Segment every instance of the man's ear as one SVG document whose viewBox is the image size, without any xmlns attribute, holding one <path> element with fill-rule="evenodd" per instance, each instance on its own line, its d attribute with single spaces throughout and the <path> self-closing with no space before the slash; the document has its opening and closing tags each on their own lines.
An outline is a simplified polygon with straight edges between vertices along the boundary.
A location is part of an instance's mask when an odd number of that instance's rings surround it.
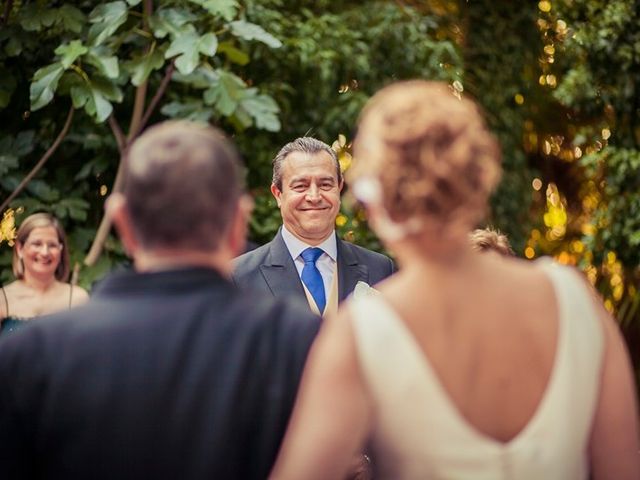
<svg viewBox="0 0 640 480">
<path fill-rule="evenodd" d="M 133 257 L 140 246 L 135 234 L 129 214 L 125 197 L 120 193 L 111 193 L 105 204 L 106 215 L 111 220 L 115 227 L 125 250 L 129 256 Z"/>
<path fill-rule="evenodd" d="M 339 190 L 342 194 L 342 192 L 344 185 L 344 178 L 345 177 L 341 178 L 339 185 Z"/>
<path fill-rule="evenodd" d="M 282 193 L 278 187 L 274 184 L 272 182 L 271 187 L 271 192 L 274 197 L 276 200 L 278 208 L 282 207 L 281 206 L 281 197 Z"/>
</svg>

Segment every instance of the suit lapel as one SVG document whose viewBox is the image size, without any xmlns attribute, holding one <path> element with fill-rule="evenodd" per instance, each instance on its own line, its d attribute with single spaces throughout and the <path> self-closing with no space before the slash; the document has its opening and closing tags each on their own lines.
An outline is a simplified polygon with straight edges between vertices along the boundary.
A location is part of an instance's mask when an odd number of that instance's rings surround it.
<svg viewBox="0 0 640 480">
<path fill-rule="evenodd" d="M 272 242 L 267 256 L 264 263 L 260 267 L 261 273 L 274 296 L 278 297 L 280 296 L 295 295 L 300 297 L 306 301 L 306 297 L 294 263 L 281 235 L 281 231 L 278 231 Z"/>
<path fill-rule="evenodd" d="M 369 284 L 369 274 L 367 265 L 359 263 L 352 246 L 348 243 L 337 238 L 339 294 L 339 302 L 342 302 L 355 288 L 356 284 L 359 280 Z"/>
</svg>

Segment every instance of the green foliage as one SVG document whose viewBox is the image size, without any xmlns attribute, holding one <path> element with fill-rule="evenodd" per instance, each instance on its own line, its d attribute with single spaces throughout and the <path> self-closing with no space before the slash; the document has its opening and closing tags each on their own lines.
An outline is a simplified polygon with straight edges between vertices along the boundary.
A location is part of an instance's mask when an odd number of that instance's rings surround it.
<svg viewBox="0 0 640 480">
<path fill-rule="evenodd" d="M 283 43 L 277 55 L 267 55 L 262 45 L 255 45 L 249 62 L 240 73 L 241 78 L 251 78 L 259 82 L 280 108 L 281 129 L 274 135 L 256 132 L 250 136 L 237 136 L 236 140 L 248 161 L 248 182 L 256 199 L 256 207 L 250 233 L 255 241 L 262 242 L 271 239 L 280 223 L 279 215 L 268 188 L 271 182 L 271 160 L 280 147 L 297 137 L 307 135 L 314 136 L 330 144 L 341 134 L 350 136 L 362 106 L 377 89 L 395 80 L 420 77 L 451 82 L 459 78 L 463 69 L 460 50 L 451 40 L 437 38 L 442 19 L 414 8 L 387 1 L 341 2 L 288 2 L 272 1 L 246 1 L 246 18 L 268 30 Z M 343 210 L 347 222 L 338 229 L 341 235 L 368 247 L 381 250 L 380 243 L 371 233 L 364 222 L 357 218 L 358 213 L 344 205 Z"/>
<path fill-rule="evenodd" d="M 0 138 L 0 195 L 4 199 L 17 187 L 59 135 L 70 107 L 77 110 L 69 132 L 51 158 L 10 206 L 17 210 L 17 221 L 38 210 L 50 211 L 60 218 L 69 231 L 73 259 L 80 265 L 92 242 L 102 213 L 105 195 L 112 187 L 120 157 L 117 134 L 119 130 L 134 138 L 144 117 L 156 122 L 164 117 L 193 118 L 221 123 L 230 130 L 263 129 L 273 132 L 280 128 L 279 107 L 272 97 L 258 86 L 249 83 L 238 68 L 248 62 L 253 44 L 260 44 L 262 53 L 266 55 L 280 46 L 280 41 L 265 29 L 246 20 L 237 1 L 190 1 L 158 0 L 151 2 L 136 0 L 104 2 L 87 0 L 82 2 L 25 1 L 15 3 L 0 31 L 0 121 L 5 127 Z M 95 266 L 81 269 L 80 283 L 87 286 L 102 273 L 123 261 L 123 253 L 117 242 L 108 238 L 105 253 Z M 0 256 L 4 281 L 9 278 L 9 255 Z M 161 100 L 157 106 L 149 101 L 154 94 Z M 218 52 L 219 42 L 225 46 Z"/>
</svg>

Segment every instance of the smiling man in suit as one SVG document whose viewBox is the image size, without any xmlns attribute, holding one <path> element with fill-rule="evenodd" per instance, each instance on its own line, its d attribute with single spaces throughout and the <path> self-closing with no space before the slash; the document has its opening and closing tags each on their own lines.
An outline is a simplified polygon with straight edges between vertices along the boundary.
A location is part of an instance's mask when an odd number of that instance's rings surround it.
<svg viewBox="0 0 640 480">
<path fill-rule="evenodd" d="M 388 257 L 341 240 L 335 234 L 335 221 L 339 211 L 343 179 L 336 153 L 325 143 L 310 137 L 301 137 L 285 145 L 273 159 L 273 177 L 271 189 L 282 215 L 283 225 L 270 243 L 236 258 L 233 279 L 239 287 L 270 292 L 277 297 L 291 297 L 306 300 L 312 310 L 325 315 L 336 311 L 338 303 L 345 299 L 354 289 L 359 280 L 372 286 L 394 272 L 394 264 Z"/>
</svg>

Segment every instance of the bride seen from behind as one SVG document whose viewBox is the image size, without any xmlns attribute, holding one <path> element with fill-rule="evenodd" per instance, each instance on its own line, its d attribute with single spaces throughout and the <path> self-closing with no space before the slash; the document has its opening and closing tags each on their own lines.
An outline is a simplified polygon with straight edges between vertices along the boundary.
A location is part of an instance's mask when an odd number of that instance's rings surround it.
<svg viewBox="0 0 640 480">
<path fill-rule="evenodd" d="M 391 85 L 375 95 L 362 112 L 354 148 L 355 160 L 350 179 L 354 193 L 366 206 L 371 225 L 402 267 L 396 275 L 375 286 L 381 295 L 353 298 L 342 306 L 337 316 L 326 320 L 309 357 L 292 419 L 271 478 L 276 479 L 343 479 L 352 458 L 369 441 L 377 478 L 536 479 L 640 479 L 637 406 L 629 359 L 619 330 L 578 272 L 545 259 L 532 262 L 474 251 L 467 236 L 486 213 L 488 199 L 500 176 L 500 150 L 473 101 L 455 98 L 444 84 L 412 80 Z"/>
</svg>

